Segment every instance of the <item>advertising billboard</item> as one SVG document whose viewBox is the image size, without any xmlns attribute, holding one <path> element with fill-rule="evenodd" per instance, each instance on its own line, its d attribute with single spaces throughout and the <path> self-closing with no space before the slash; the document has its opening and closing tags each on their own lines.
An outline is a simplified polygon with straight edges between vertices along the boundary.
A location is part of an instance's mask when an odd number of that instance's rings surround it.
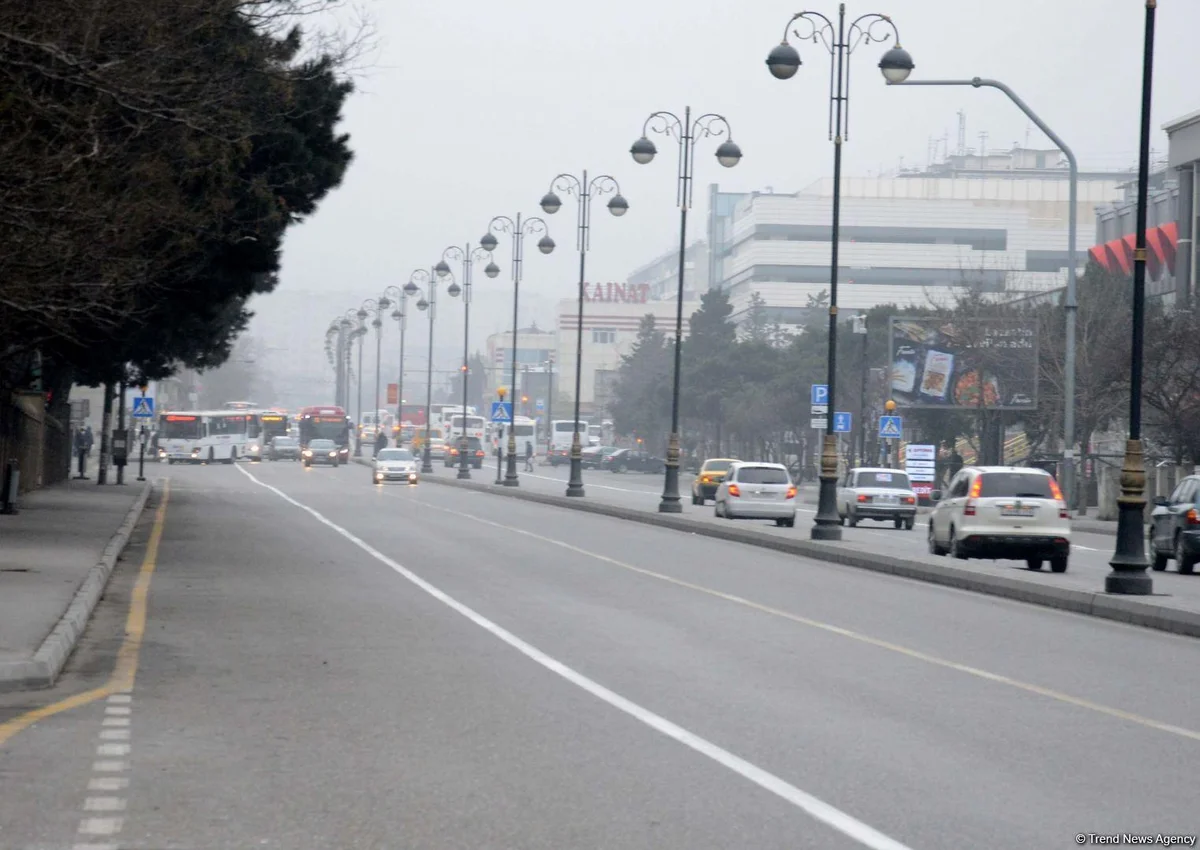
<svg viewBox="0 0 1200 850">
<path fill-rule="evenodd" d="M 891 373 L 889 384 L 892 398 L 900 407 L 921 408 L 1032 410 L 1037 408 L 1038 372 L 1038 327 L 1035 319 L 961 319 L 890 317 L 889 324 Z"/>
</svg>

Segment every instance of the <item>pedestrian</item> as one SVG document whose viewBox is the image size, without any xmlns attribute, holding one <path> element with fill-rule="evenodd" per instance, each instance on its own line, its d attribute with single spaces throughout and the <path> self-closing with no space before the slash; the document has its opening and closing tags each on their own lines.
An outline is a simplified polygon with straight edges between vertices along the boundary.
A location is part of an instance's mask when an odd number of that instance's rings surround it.
<svg viewBox="0 0 1200 850">
<path fill-rule="evenodd" d="M 531 441 L 526 441 L 525 446 L 525 472 L 534 472 L 533 461 L 533 457 L 534 453 L 533 449 L 533 445 Z"/>
<path fill-rule="evenodd" d="M 90 424 L 86 426 L 86 448 L 89 455 L 92 453 L 94 442 L 94 436 Z"/>
<path fill-rule="evenodd" d="M 83 426 L 80 426 L 74 435 L 73 444 L 74 451 L 77 458 L 78 468 L 78 473 L 76 477 L 79 479 L 86 479 L 86 467 L 88 455 L 90 451 L 89 435 Z"/>
<path fill-rule="evenodd" d="M 388 439 L 385 432 L 380 427 L 375 440 L 375 451 L 376 457 L 384 449 L 388 446 Z"/>
</svg>

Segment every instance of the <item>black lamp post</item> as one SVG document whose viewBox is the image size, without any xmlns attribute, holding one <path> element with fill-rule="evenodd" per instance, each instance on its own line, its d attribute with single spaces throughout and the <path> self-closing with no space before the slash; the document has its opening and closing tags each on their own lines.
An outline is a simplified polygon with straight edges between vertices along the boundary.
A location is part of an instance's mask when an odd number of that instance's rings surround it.
<svg viewBox="0 0 1200 850">
<path fill-rule="evenodd" d="M 894 46 L 885 52 L 879 63 L 882 74 L 889 83 L 904 82 L 914 67 L 911 56 L 900 46 L 898 30 L 888 16 L 868 12 L 846 25 L 845 4 L 839 3 L 837 25 L 820 13 L 808 11 L 794 14 L 786 25 L 782 42 L 771 50 L 766 61 L 771 74 L 784 81 L 795 75 L 801 64 L 800 53 L 788 42 L 789 36 L 824 44 L 831 57 L 829 136 L 834 143 L 834 174 L 832 206 L 830 292 L 827 368 L 828 403 L 826 428 L 822 447 L 818 509 L 810 537 L 817 540 L 841 540 L 842 534 L 836 503 L 837 459 L 837 436 L 834 430 L 836 387 L 838 264 L 842 144 L 848 137 L 849 57 L 859 44 L 885 40 L 890 33 L 894 38 Z M 803 32 L 791 28 L 802 20 L 807 27 Z M 876 35 L 877 26 L 885 31 Z"/>
<path fill-rule="evenodd" d="M 428 296 L 422 295 L 415 306 L 420 310 L 429 312 L 429 329 L 427 379 L 427 395 L 425 433 L 421 474 L 432 474 L 433 470 L 430 444 L 432 423 L 431 409 L 432 401 L 433 346 L 434 324 L 436 316 L 436 307 L 437 271 L 428 272 L 423 269 L 417 269 L 412 274 L 409 281 L 405 286 L 405 291 L 415 295 L 419 290 L 417 280 L 425 284 Z M 458 292 L 447 290 L 452 296 Z"/>
<path fill-rule="evenodd" d="M 668 111 L 653 112 L 644 123 L 642 136 L 632 144 L 630 152 L 636 163 L 645 164 L 651 162 L 658 151 L 647 135 L 648 131 L 668 135 L 677 142 L 679 153 L 677 185 L 677 200 L 680 210 L 680 244 L 678 266 L 677 305 L 675 331 L 671 429 L 665 466 L 664 490 L 658 508 L 660 512 L 681 513 L 682 507 L 679 492 L 679 470 L 680 448 L 679 421 L 686 241 L 687 213 L 692 204 L 695 143 L 700 138 L 729 134 L 729 138 L 719 144 L 716 151 L 718 162 L 727 169 L 736 166 L 742 156 L 741 148 L 732 140 L 732 132 L 728 121 L 721 115 L 709 113 L 692 120 L 690 107 L 686 107 L 683 119 Z"/>
<path fill-rule="evenodd" d="M 404 370 L 404 352 L 406 325 L 406 313 L 408 293 L 401 287 L 393 285 L 387 287 L 379 300 L 382 310 L 396 304 L 390 316 L 397 321 L 400 333 L 399 370 L 397 389 L 396 416 L 396 444 L 399 448 L 403 424 L 403 392 Z"/>
<path fill-rule="evenodd" d="M 1143 73 L 1133 283 L 1131 365 L 1130 371 L 1129 432 L 1120 480 L 1122 493 L 1118 500 L 1118 523 L 1115 550 L 1110 563 L 1112 571 L 1105 579 L 1106 593 L 1147 596 L 1152 593 L 1152 580 L 1146 571 L 1148 566 L 1144 534 L 1145 471 L 1141 432 L 1141 401 L 1143 378 L 1143 354 L 1147 207 L 1155 15 L 1156 0 L 1146 0 L 1143 58 Z"/>
<path fill-rule="evenodd" d="M 545 213 L 554 214 L 561 208 L 562 202 L 556 191 L 562 191 L 577 196 L 577 248 L 579 256 L 577 345 L 575 369 L 574 423 L 570 460 L 570 474 L 566 495 L 570 497 L 583 497 L 585 493 L 582 477 L 582 448 L 580 436 L 580 414 L 585 277 L 586 255 L 590 246 L 591 200 L 609 193 L 613 195 L 606 205 L 612 216 L 621 217 L 628 211 L 629 205 L 621 193 L 616 179 L 608 175 L 602 175 L 589 179 L 587 170 L 583 170 L 581 178 L 570 174 L 559 174 L 552 181 L 550 189 L 539 203 Z M 552 428 L 552 422 L 548 419 L 548 426 Z"/>
<path fill-rule="evenodd" d="M 469 244 L 462 248 L 450 246 L 443 253 L 443 259 L 434 267 L 438 274 L 444 276 L 451 274 L 447 258 L 461 262 L 463 267 L 463 281 L 462 294 L 464 305 L 464 328 L 462 378 L 463 382 L 462 427 L 462 435 L 459 453 L 460 462 L 457 475 L 457 479 L 470 479 L 470 466 L 467 454 L 467 421 L 469 366 L 469 325 L 473 264 L 476 259 L 489 261 L 484 273 L 490 278 L 495 278 L 499 273 L 499 268 L 491 260 L 491 253 L 479 246 L 473 250 Z M 457 294 L 458 285 L 452 282 L 447 291 L 453 296 Z"/>
<path fill-rule="evenodd" d="M 518 213 L 515 220 L 505 216 L 495 216 L 489 224 L 488 230 L 480 241 L 480 246 L 489 253 L 496 249 L 498 242 L 494 233 L 511 233 L 513 257 L 512 275 L 513 279 L 513 312 L 511 380 L 512 408 L 516 408 L 518 333 L 518 309 L 519 291 L 523 262 L 523 245 L 525 236 L 540 233 L 545 233 L 538 241 L 538 249 L 544 254 L 549 254 L 555 249 L 555 243 L 548 234 L 545 222 L 537 217 L 525 219 Z M 507 449 L 508 453 L 505 476 L 503 482 L 504 486 L 520 486 L 516 464 L 516 446 L 515 433 L 510 421 Z"/>
<path fill-rule="evenodd" d="M 355 457 L 361 457 L 362 449 L 363 412 L 362 407 L 362 366 L 363 344 L 366 333 L 366 320 L 373 311 L 375 316 L 371 323 L 376 332 L 376 359 L 375 400 L 374 409 L 378 420 L 379 386 L 378 378 L 380 366 L 382 321 L 380 317 L 380 303 L 375 299 L 366 299 L 360 307 L 356 314 L 360 324 L 358 331 L 360 336 L 359 347 L 358 406 L 358 437 L 354 451 Z M 376 425 L 378 429 L 380 423 L 377 420 Z"/>
</svg>

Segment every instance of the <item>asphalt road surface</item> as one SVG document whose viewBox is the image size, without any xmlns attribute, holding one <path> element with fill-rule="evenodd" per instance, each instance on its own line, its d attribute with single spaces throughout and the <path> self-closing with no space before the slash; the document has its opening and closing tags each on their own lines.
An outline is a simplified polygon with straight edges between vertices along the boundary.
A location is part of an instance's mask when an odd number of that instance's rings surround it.
<svg viewBox="0 0 1200 850">
<path fill-rule="evenodd" d="M 928 553 L 926 516 L 919 514 L 913 531 L 895 529 L 891 522 L 862 521 L 857 528 L 842 527 L 843 545 L 868 552 L 935 564 L 966 563 L 973 569 L 997 575 L 1013 575 L 1047 584 L 1097 591 L 1102 590 L 1114 548 L 1115 536 L 1074 530 L 1072 536 L 1072 552 L 1067 575 L 1057 575 L 1044 568 L 1040 575 L 1028 571 L 1024 561 L 971 560 L 967 562 L 957 562 Z M 663 488 L 663 475 L 584 470 L 585 498 L 625 507 L 656 510 Z M 1167 571 L 1152 573 L 1156 594 L 1170 595 L 1187 607 L 1200 609 L 1200 575 L 1179 575 L 1172 562 Z M 801 490 L 796 526 L 790 529 L 776 528 L 772 522 L 737 521 L 738 529 L 755 529 L 763 533 L 808 538 L 815 511 L 816 485 L 806 484 Z M 564 496 L 569 473 L 567 466 L 537 468 L 535 473 L 521 473 L 521 487 L 535 491 Z M 691 518 L 726 524 L 731 521 L 715 518 L 711 501 L 703 507 L 691 505 L 690 487 L 694 474 L 680 475 L 684 514 Z M 437 467 L 437 474 L 448 475 L 453 472 Z"/>
<path fill-rule="evenodd" d="M 158 546 L 148 516 L 63 679 L 53 691 L 0 699 L 0 848 L 206 850 L 213 848 L 669 848 L 1047 848 L 1075 846 L 1078 833 L 1196 833 L 1196 765 L 1200 763 L 1200 642 L 637 524 L 431 484 L 374 486 L 367 468 L 266 464 L 158 469 L 172 480 Z M 137 580 L 149 588 L 144 632 L 137 619 Z M 30 709 L 50 705 L 42 720 L 20 729 Z M 136 680 L 111 680 L 117 656 Z"/>
</svg>

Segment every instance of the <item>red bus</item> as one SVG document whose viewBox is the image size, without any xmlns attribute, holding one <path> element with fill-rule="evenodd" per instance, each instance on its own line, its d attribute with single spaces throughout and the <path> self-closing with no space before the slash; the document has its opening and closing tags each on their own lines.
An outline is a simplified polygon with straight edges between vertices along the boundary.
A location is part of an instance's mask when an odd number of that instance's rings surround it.
<svg viewBox="0 0 1200 850">
<path fill-rule="evenodd" d="M 300 435 L 301 446 L 305 448 L 312 439 L 328 439 L 334 441 L 344 456 L 348 457 L 352 428 L 350 419 L 343 408 L 335 406 L 314 406 L 303 408 L 297 416 Z"/>
</svg>

